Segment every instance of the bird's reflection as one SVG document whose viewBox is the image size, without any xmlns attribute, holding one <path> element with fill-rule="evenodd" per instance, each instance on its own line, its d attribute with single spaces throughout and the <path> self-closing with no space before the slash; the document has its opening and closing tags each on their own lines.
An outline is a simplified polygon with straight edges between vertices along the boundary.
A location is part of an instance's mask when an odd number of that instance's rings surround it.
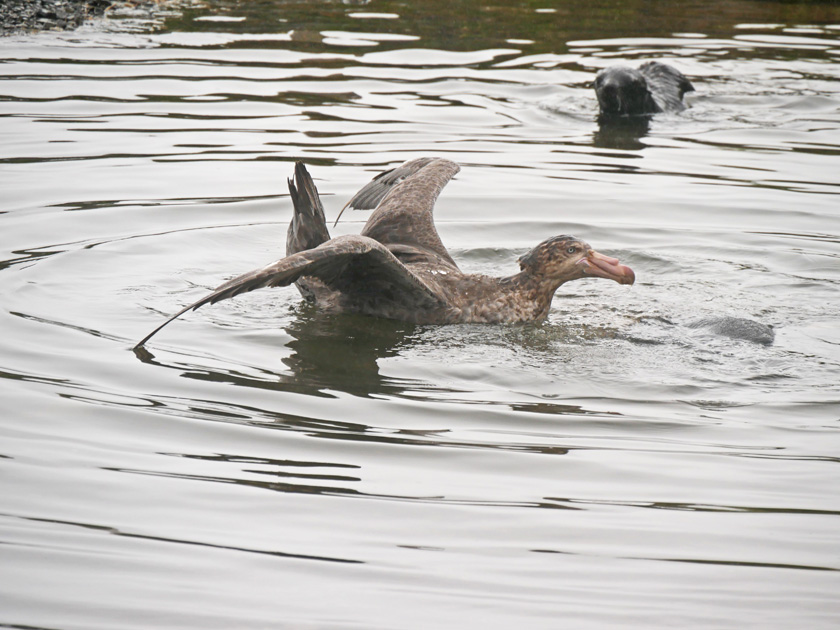
<svg viewBox="0 0 840 630">
<path fill-rule="evenodd" d="M 145 363 L 181 370 L 184 377 L 265 389 L 275 389 L 313 395 L 330 395 L 328 391 L 341 391 L 360 396 L 400 393 L 412 385 L 404 380 L 385 377 L 380 374 L 378 360 L 396 355 L 412 343 L 417 326 L 407 323 L 360 315 L 323 313 L 307 305 L 302 305 L 299 312 L 284 327 L 285 332 L 293 338 L 284 345 L 293 352 L 280 359 L 287 369 L 258 368 L 229 363 L 225 368 L 211 367 L 197 355 L 178 354 L 175 359 L 159 358 L 145 347 L 134 348 L 135 355 Z"/>
<path fill-rule="evenodd" d="M 598 130 L 593 133 L 593 146 L 600 148 L 631 150 L 640 150 L 648 146 L 640 140 L 646 136 L 649 130 L 650 122 L 650 116 L 618 116 L 602 115 L 597 118 Z"/>
<path fill-rule="evenodd" d="M 285 331 L 294 338 L 286 346 L 295 352 L 281 361 L 291 370 L 294 381 L 312 386 L 339 390 L 359 395 L 391 393 L 396 389 L 402 389 L 404 384 L 380 376 L 378 360 L 396 355 L 411 343 L 416 326 L 402 322 L 354 314 L 330 314 L 319 312 L 313 307 L 305 307 L 305 311 L 286 326 Z"/>
</svg>

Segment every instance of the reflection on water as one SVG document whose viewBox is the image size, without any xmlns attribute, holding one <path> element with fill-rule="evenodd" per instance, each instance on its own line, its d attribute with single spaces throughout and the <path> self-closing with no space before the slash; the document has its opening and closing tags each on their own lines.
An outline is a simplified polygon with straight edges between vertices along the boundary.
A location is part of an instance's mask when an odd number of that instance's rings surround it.
<svg viewBox="0 0 840 630">
<path fill-rule="evenodd" d="M 378 360 L 398 355 L 402 347 L 410 342 L 411 326 L 400 322 L 371 322 L 369 318 L 361 316 L 334 317 L 315 314 L 310 318 L 299 318 L 284 330 L 295 339 L 287 344 L 294 353 L 283 361 L 293 373 L 292 382 L 321 383 L 328 387 L 335 383 L 341 384 L 344 391 L 364 396 L 393 393 L 400 389 L 399 384 L 389 386 L 388 381 L 380 376 Z"/>
<path fill-rule="evenodd" d="M 574 628 L 651 627 L 668 618 L 685 627 L 837 627 L 837 459 L 840 233 L 836 199 L 840 128 L 838 8 L 831 3 L 690 2 L 674 7 L 643 2 L 540 3 L 248 2 L 187 3 L 160 28 L 136 15 L 72 32 L 4 38 L 0 66 L 0 290 L 0 465 L 3 604 L 0 625 L 49 628 L 180 627 L 422 628 L 454 626 L 555 628 L 559 617 Z M 635 268 L 633 289 L 584 280 L 560 288 L 547 323 L 523 326 L 421 326 L 314 311 L 293 288 L 259 291 L 192 312 L 136 355 L 129 350 L 144 333 L 215 285 L 280 256 L 291 209 L 285 182 L 298 158 L 310 165 L 329 219 L 377 172 L 419 155 L 443 155 L 465 166 L 435 207 L 441 237 L 464 271 L 499 275 L 515 270 L 517 257 L 551 234 L 572 233 Z M 696 85 L 685 113 L 600 122 L 591 82 L 600 68 L 652 58 L 672 62 Z M 692 324 L 738 317 L 773 326 L 774 343 L 762 345 Z M 358 232 L 368 215 L 352 212 L 334 233 Z"/>
<path fill-rule="evenodd" d="M 262 372 L 261 378 L 252 378 L 233 369 L 229 371 L 208 371 L 198 365 L 187 367 L 176 361 L 169 366 L 183 370 L 183 376 L 250 387 L 259 387 L 321 396 L 333 388 L 363 397 L 379 395 L 398 394 L 405 389 L 405 384 L 380 375 L 378 360 L 396 356 L 412 341 L 412 324 L 346 314 L 338 315 L 319 313 L 310 305 L 302 304 L 300 311 L 283 329 L 292 339 L 283 343 L 283 349 L 290 350 L 281 360 L 287 369 L 280 372 Z M 156 359 L 154 351 L 141 346 L 133 350 L 141 361 L 164 368 L 166 363 Z M 193 360 L 202 360 L 200 355 Z"/>
<path fill-rule="evenodd" d="M 650 126 L 650 118 L 646 116 L 634 116 L 632 117 L 599 117 L 597 130 L 593 135 L 593 146 L 600 148 L 608 148 L 634 151 L 642 149 L 646 146 L 642 140 L 647 134 Z"/>
</svg>

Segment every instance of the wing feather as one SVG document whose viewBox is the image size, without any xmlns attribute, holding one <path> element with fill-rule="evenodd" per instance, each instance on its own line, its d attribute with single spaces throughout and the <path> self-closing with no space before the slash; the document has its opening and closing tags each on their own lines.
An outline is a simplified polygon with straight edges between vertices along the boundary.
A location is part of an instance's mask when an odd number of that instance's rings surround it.
<svg viewBox="0 0 840 630">
<path fill-rule="evenodd" d="M 438 308 L 446 305 L 445 301 L 433 289 L 414 274 L 381 244 L 364 236 L 349 235 L 332 239 L 313 249 L 293 254 L 259 269 L 248 272 L 220 285 L 211 293 L 177 312 L 136 344 L 136 351 L 165 326 L 185 313 L 207 304 L 213 304 L 240 294 L 262 288 L 290 285 L 303 276 L 317 277 L 330 288 L 351 295 L 363 285 L 365 291 L 376 294 L 375 282 L 383 282 L 396 289 L 393 293 L 408 305 L 413 306 Z"/>
<path fill-rule="evenodd" d="M 421 169 L 437 158 L 418 158 L 407 162 L 398 167 L 384 171 L 378 174 L 352 197 L 342 209 L 335 221 L 334 226 L 336 225 L 346 209 L 361 210 L 371 210 L 375 209 L 392 188 Z"/>
<path fill-rule="evenodd" d="M 422 158 L 405 163 L 400 167 L 377 178 L 360 191 L 359 195 L 363 195 L 369 187 L 371 198 L 382 198 L 360 234 L 371 238 L 394 250 L 407 247 L 419 252 L 426 251 L 429 262 L 437 265 L 444 264 L 454 269 L 459 269 L 439 237 L 434 222 L 433 209 L 440 192 L 461 168 L 456 163 L 442 158 Z"/>
<path fill-rule="evenodd" d="M 330 236 L 326 226 L 326 222 L 323 207 L 315 184 L 302 162 L 296 162 L 295 167 L 295 179 L 288 179 L 288 186 L 293 205 L 293 215 L 287 232 L 286 249 L 286 256 L 313 248 L 329 240 Z"/>
</svg>

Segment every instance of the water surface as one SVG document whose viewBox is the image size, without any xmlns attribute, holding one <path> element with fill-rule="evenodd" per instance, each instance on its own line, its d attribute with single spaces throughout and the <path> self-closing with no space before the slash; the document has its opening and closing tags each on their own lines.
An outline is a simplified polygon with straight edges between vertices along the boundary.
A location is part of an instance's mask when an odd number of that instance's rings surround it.
<svg viewBox="0 0 840 630">
<path fill-rule="evenodd" d="M 447 3 L 225 2 L 213 0 L 150 23 L 131 16 L 64 34 L 46 33 L 0 39 L 1 338 L 0 342 L 1 626 L 36 628 L 418 628 L 442 627 L 527 628 L 835 628 L 840 620 L 840 502 L 837 494 L 840 415 L 840 81 L 840 10 L 828 3 Z M 222 282 L 281 256 L 291 207 L 285 183 L 298 159 L 310 165 L 330 219 L 376 172 L 421 155 L 442 155 L 463 165 L 435 209 L 440 235 L 464 270 L 510 274 L 518 256 L 551 234 L 573 233 L 633 267 L 639 281 L 631 288 L 593 279 L 562 286 L 546 323 L 526 326 L 423 326 L 316 312 L 291 289 L 259 291 L 191 313 L 164 330 L 137 356 L 130 347 L 163 319 Z M 590 84 L 600 67 L 653 58 L 673 63 L 695 83 L 689 110 L 626 128 L 599 128 Z M 740 316 L 774 326 L 772 346 L 731 339 L 688 326 L 700 317 Z M 367 214 L 346 214 L 334 234 L 357 233 Z"/>
</svg>

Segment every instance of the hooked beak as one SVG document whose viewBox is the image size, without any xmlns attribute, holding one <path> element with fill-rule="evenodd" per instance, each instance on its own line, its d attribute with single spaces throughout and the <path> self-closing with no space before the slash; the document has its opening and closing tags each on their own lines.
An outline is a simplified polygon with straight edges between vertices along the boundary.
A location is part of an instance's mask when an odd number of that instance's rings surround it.
<svg viewBox="0 0 840 630">
<path fill-rule="evenodd" d="M 632 269 L 619 263 L 618 259 L 603 255 L 592 249 L 589 249 L 586 257 L 581 259 L 577 264 L 584 265 L 584 276 L 591 276 L 609 279 L 617 282 L 620 284 L 628 284 L 632 285 L 635 281 L 635 275 Z"/>
</svg>

